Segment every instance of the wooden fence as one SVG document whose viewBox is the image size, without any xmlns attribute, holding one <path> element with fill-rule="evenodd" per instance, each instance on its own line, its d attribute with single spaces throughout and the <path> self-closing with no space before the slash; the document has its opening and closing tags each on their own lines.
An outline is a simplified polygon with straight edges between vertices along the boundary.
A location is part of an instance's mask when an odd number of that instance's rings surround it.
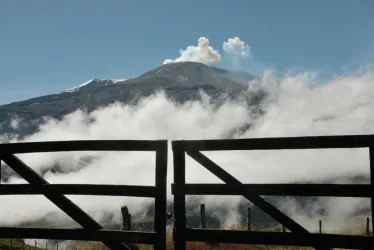
<svg viewBox="0 0 374 250">
<path fill-rule="evenodd" d="M 243 184 L 203 154 L 202 151 L 249 150 L 284 150 L 342 148 L 369 148 L 370 166 L 370 176 L 373 181 L 374 169 L 374 135 L 360 135 L 358 136 L 331 136 L 313 137 L 267 138 L 224 140 L 202 140 L 176 141 L 172 142 L 174 166 L 174 182 L 172 186 L 172 192 L 174 196 L 174 212 L 175 220 L 173 234 L 174 248 L 180 250 L 186 249 L 186 241 L 195 241 L 215 243 L 227 243 L 296 246 L 309 246 L 319 249 L 342 248 L 365 249 L 374 249 L 374 236 L 352 236 L 332 234 L 319 234 L 311 233 L 289 217 L 263 199 L 260 195 L 287 196 L 321 196 L 344 197 L 362 197 L 371 198 L 372 207 L 374 207 L 374 185 L 364 185 L 352 184 L 348 185 L 336 184 Z M 195 229 L 186 227 L 186 195 L 240 195 L 244 197 L 292 232 L 293 233 L 275 232 L 264 232 L 224 230 Z M 220 179 L 227 184 L 186 184 L 185 175 L 186 168 L 185 163 L 185 157 L 186 153 Z"/>
<path fill-rule="evenodd" d="M 167 158 L 167 141 L 132 141 L 128 140 L 104 141 L 75 141 L 41 142 L 0 144 L 0 162 L 3 161 L 30 184 L 0 184 L 0 195 L 34 195 L 39 194 L 43 195 L 79 224 L 83 229 L 26 228 L 0 227 L 0 238 L 46 239 L 71 240 L 101 241 L 111 249 L 131 249 L 129 243 L 153 244 L 156 250 L 166 250 L 166 196 Z M 155 186 L 103 185 L 61 184 L 50 184 L 17 157 L 13 154 L 49 152 L 59 152 L 62 151 L 156 151 L 156 167 Z M 64 195 L 86 195 L 119 196 L 148 197 L 155 198 L 155 215 L 154 232 L 149 232 L 106 230 L 97 222 Z"/>
<path fill-rule="evenodd" d="M 201 204 L 200 207 L 200 227 L 204 229 L 207 227 L 206 222 L 206 215 L 205 204 Z M 247 210 L 246 229 L 246 230 L 251 231 L 253 227 L 252 220 L 251 208 L 249 207 Z M 370 236 L 371 235 L 370 228 L 370 219 L 371 218 L 367 217 L 365 219 L 365 224 L 361 224 L 364 225 L 365 225 L 365 232 L 367 236 Z M 321 233 L 322 233 L 322 220 L 319 220 L 318 223 L 318 232 Z M 286 232 L 286 228 L 282 225 L 279 226 L 281 226 L 280 228 L 282 232 Z M 233 225 L 233 228 L 235 228 L 235 225 Z"/>
<path fill-rule="evenodd" d="M 60 239 L 67 240 L 101 241 L 112 249 L 130 249 L 127 243 L 153 244 L 156 250 L 164 250 L 166 246 L 166 186 L 167 164 L 167 141 L 70 141 L 0 144 L 0 159 L 26 180 L 30 184 L 0 184 L 0 195 L 29 195 L 42 194 L 84 228 L 82 229 L 60 229 L 0 227 L 0 238 Z M 372 180 L 374 173 L 374 135 L 354 136 L 302 137 L 228 140 L 180 141 L 173 141 L 174 181 L 171 188 L 174 196 L 174 216 L 175 220 L 173 234 L 175 250 L 186 250 L 186 241 L 198 241 L 216 243 L 227 243 L 296 246 L 311 246 L 318 249 L 343 248 L 374 249 L 374 236 L 351 236 L 331 234 L 313 234 L 263 199 L 260 195 L 295 196 L 324 196 L 347 197 L 363 197 L 370 198 L 374 208 L 374 185 L 308 184 L 243 184 L 236 179 L 203 154 L 201 151 L 244 150 L 318 149 L 327 148 L 369 148 L 370 166 L 370 175 Z M 156 151 L 156 186 L 148 186 L 57 184 L 50 184 L 13 154 L 45 152 L 58 152 L 61 151 Z M 186 195 L 242 195 L 293 233 L 198 229 L 186 228 Z M 154 232 L 121 231 L 117 230 L 104 230 L 101 225 L 63 195 L 97 195 L 120 196 L 151 197 L 155 198 L 155 221 Z M 185 157 L 186 153 L 227 184 L 185 184 Z"/>
</svg>

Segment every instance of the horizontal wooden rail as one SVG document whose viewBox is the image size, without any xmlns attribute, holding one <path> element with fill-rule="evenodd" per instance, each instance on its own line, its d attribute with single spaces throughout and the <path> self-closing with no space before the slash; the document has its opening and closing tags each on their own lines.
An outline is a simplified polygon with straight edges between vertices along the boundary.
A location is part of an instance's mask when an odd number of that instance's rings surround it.
<svg viewBox="0 0 374 250">
<path fill-rule="evenodd" d="M 309 196 L 332 197 L 371 197 L 371 185 L 343 184 L 239 184 L 235 185 L 221 184 L 186 184 L 182 185 L 172 184 L 172 194 L 197 195 L 241 195 L 245 194 L 283 196 Z"/>
<path fill-rule="evenodd" d="M 34 239 L 45 239 L 68 240 L 95 241 L 109 241 L 137 243 L 148 244 L 154 244 L 157 239 L 157 234 L 153 232 L 138 232 L 130 231 L 108 230 L 101 229 L 101 230 L 73 229 L 30 228 L 20 228 L 4 227 L 0 227 L 0 234 L 2 238 L 11 238 Z"/>
<path fill-rule="evenodd" d="M 54 141 L 36 142 L 14 143 L 0 144 L 0 152 L 3 153 L 15 154 L 22 153 L 36 153 L 47 152 L 80 151 L 157 151 L 161 146 L 161 149 L 166 140 L 157 140 L 153 141 L 139 140 L 87 140 L 83 141 L 79 140 L 77 141 Z"/>
<path fill-rule="evenodd" d="M 215 151 L 238 150 L 276 150 L 299 149 L 349 148 L 364 148 L 374 144 L 374 135 L 345 135 L 343 136 L 322 136 L 300 137 L 290 137 L 268 138 L 237 139 L 217 140 L 191 140 L 183 141 L 185 140 L 173 141 L 173 147 L 180 143 L 179 147 L 187 151 Z"/>
<path fill-rule="evenodd" d="M 366 236 L 339 235 L 331 234 L 321 234 L 301 233 L 263 232 L 247 231 L 225 230 L 194 229 L 193 229 L 185 229 L 183 230 L 185 241 L 195 241 L 216 243 L 218 238 L 220 243 L 252 244 L 265 245 L 299 246 L 309 246 L 322 245 L 325 247 L 351 249 L 374 249 L 374 237 Z"/>
<path fill-rule="evenodd" d="M 119 185 L 102 185 L 80 184 L 44 184 L 40 185 L 22 184 L 2 184 L 0 187 L 0 195 L 33 195 L 54 194 L 77 195 L 87 195 L 110 196 L 118 196 L 141 197 L 148 197 L 153 198 L 157 196 L 157 187 L 149 186 L 141 186 Z"/>
</svg>

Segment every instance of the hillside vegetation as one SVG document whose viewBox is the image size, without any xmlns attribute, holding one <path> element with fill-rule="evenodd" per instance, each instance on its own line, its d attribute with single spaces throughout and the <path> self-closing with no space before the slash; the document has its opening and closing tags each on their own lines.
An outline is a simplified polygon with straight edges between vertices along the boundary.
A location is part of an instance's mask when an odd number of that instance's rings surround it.
<svg viewBox="0 0 374 250">
<path fill-rule="evenodd" d="M 303 250 L 315 249 L 310 247 L 277 246 L 259 245 L 230 244 L 214 244 L 199 242 L 187 242 L 187 250 L 209 250 L 213 249 L 222 250 L 268 250 L 272 249 L 279 250 L 283 249 L 294 250 L 298 249 Z M 68 246 L 68 250 L 109 250 L 106 246 L 99 242 L 92 242 L 88 244 L 85 242 L 75 242 Z M 172 235 L 172 233 L 167 233 L 167 250 L 174 250 Z M 282 230 L 280 225 L 265 229 L 262 231 L 275 232 L 279 232 Z M 140 250 L 152 250 L 154 246 L 148 245 L 138 245 Z M 343 233 L 348 235 L 352 235 L 353 233 L 350 229 L 346 229 L 339 232 L 339 233 Z M 364 224 L 360 231 L 357 235 L 366 235 L 366 229 Z M 228 229 L 242 230 L 246 230 L 245 227 L 231 227 Z M 253 229 L 256 230 L 256 228 Z"/>
</svg>

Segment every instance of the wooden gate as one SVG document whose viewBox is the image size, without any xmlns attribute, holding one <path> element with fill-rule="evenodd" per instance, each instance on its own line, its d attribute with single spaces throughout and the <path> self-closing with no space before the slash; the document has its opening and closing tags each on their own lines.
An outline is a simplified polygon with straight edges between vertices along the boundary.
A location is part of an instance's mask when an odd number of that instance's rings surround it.
<svg viewBox="0 0 374 250">
<path fill-rule="evenodd" d="M 262 195 L 291 196 L 322 196 L 345 197 L 364 197 L 371 198 L 372 207 L 374 207 L 374 185 L 357 185 L 319 184 L 243 184 L 203 154 L 201 151 L 248 150 L 274 150 L 344 148 L 369 148 L 371 178 L 373 181 L 374 167 L 374 135 L 362 135 L 358 136 L 332 136 L 310 137 L 272 138 L 240 139 L 228 140 L 172 141 L 174 161 L 174 182 L 172 186 L 172 192 L 174 196 L 174 205 L 175 221 L 173 235 L 175 249 L 181 250 L 186 249 L 186 241 L 195 241 L 215 243 L 228 243 L 297 246 L 310 246 L 317 249 L 342 248 L 365 249 L 374 249 L 374 238 L 370 236 L 352 236 L 332 234 L 316 234 L 310 233 L 303 227 L 259 196 Z M 290 230 L 293 233 L 273 232 L 264 232 L 198 229 L 186 228 L 186 195 L 241 195 Z M 185 153 L 227 184 L 186 184 L 185 175 Z"/>
<path fill-rule="evenodd" d="M 78 240 L 93 241 L 101 241 L 111 249 L 131 249 L 127 243 L 153 244 L 157 250 L 166 250 L 166 188 L 167 166 L 167 141 L 134 141 L 128 140 L 102 141 L 75 141 L 41 142 L 22 143 L 0 144 L 0 159 L 30 184 L 0 184 L 0 195 L 29 195 L 42 194 L 80 225 L 84 229 L 64 229 L 28 228 L 0 227 L 0 238 L 20 238 L 43 239 Z M 50 184 L 13 154 L 44 152 L 58 152 L 61 151 L 156 151 L 156 169 L 155 186 L 97 185 L 67 184 Z M 67 198 L 63 195 L 88 195 L 119 196 L 150 197 L 155 198 L 155 215 L 154 232 L 105 230 L 102 226 Z"/>
</svg>

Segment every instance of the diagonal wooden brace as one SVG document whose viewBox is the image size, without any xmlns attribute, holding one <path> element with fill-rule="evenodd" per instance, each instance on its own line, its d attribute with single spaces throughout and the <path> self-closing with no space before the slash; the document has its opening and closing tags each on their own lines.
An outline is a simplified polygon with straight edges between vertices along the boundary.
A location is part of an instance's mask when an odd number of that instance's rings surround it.
<svg viewBox="0 0 374 250">
<path fill-rule="evenodd" d="M 45 194 L 45 197 L 52 202 L 64 212 L 85 229 L 94 230 L 103 229 L 103 227 L 96 221 L 70 200 L 63 195 L 57 193 L 55 194 Z M 9 154 L 1 154 L 0 159 L 1 159 L 18 174 L 22 177 L 32 185 L 36 185 L 49 184 L 45 179 L 24 163 L 17 157 L 13 155 Z M 125 244 L 120 242 L 104 241 L 106 242 L 102 242 L 111 249 L 127 250 L 131 250 L 131 248 Z"/>
<path fill-rule="evenodd" d="M 243 196 L 266 213 L 272 217 L 291 231 L 302 233 L 310 233 L 306 229 L 290 218 L 258 195 L 248 194 L 244 193 Z M 186 151 L 189 156 L 191 157 L 223 181 L 228 184 L 242 184 L 242 183 L 219 166 L 199 151 Z M 319 249 L 326 249 L 319 246 L 315 246 Z"/>
</svg>

